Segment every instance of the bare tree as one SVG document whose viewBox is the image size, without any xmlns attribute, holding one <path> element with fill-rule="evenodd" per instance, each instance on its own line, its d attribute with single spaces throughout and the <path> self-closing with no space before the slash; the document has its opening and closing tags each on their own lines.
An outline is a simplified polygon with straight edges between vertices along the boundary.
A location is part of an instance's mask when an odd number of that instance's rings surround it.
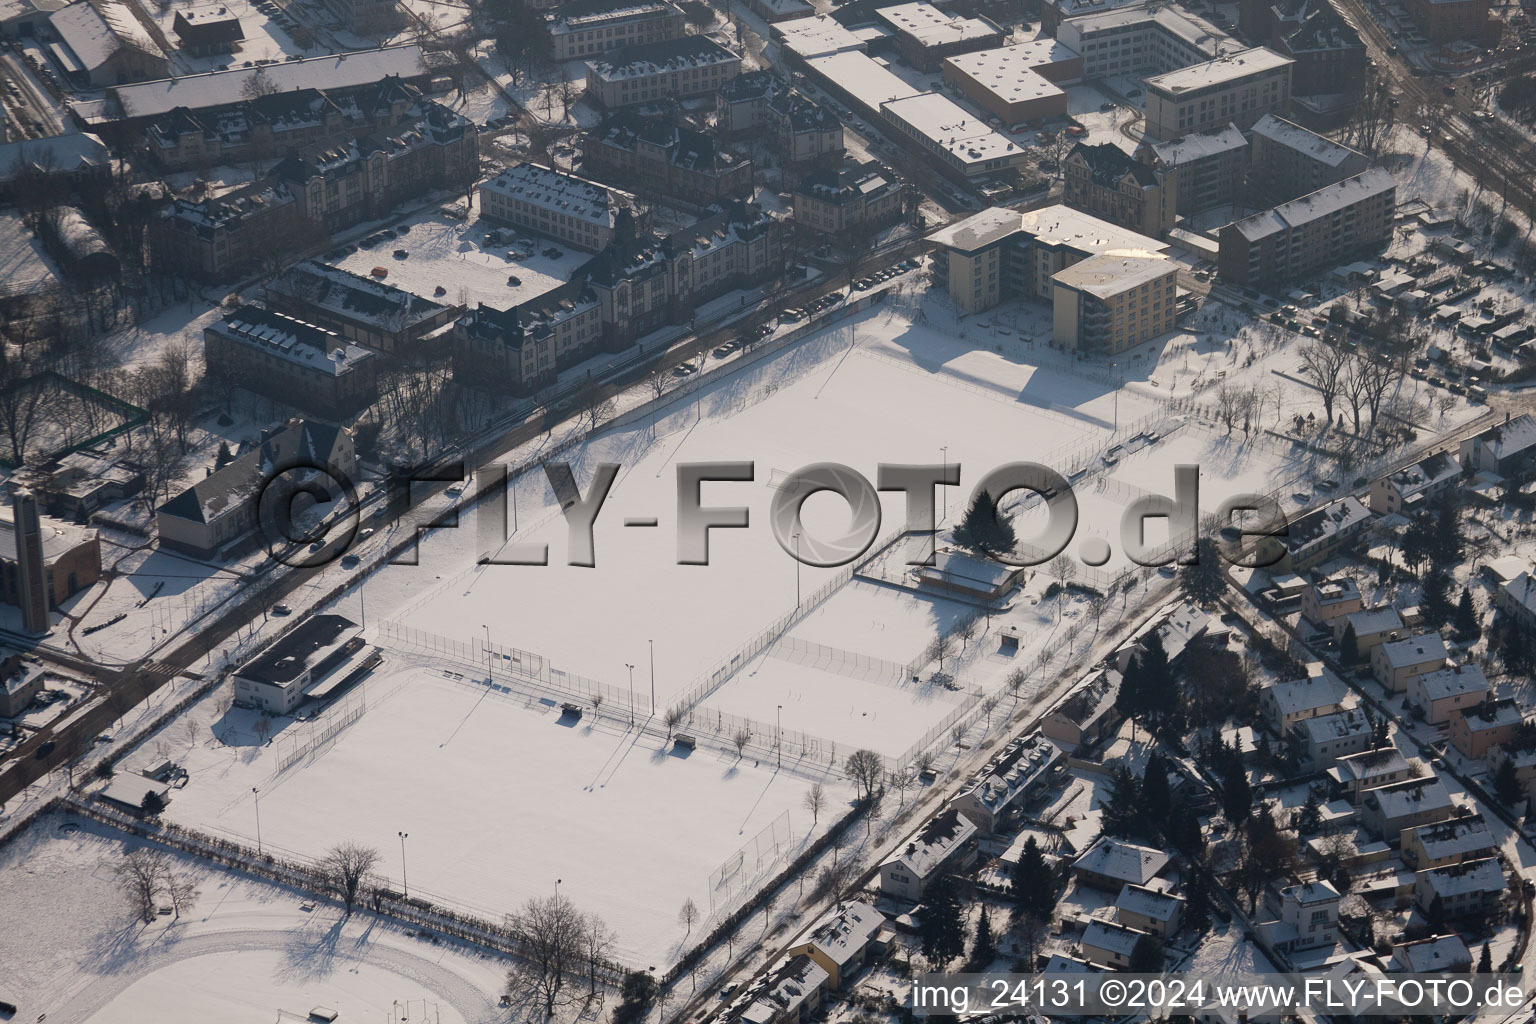
<svg viewBox="0 0 1536 1024">
<path fill-rule="evenodd" d="M 143 848 L 127 851 L 122 862 L 114 868 L 114 873 L 125 896 L 135 913 L 146 923 L 153 921 L 157 911 L 157 898 L 162 890 L 164 873 L 164 854 Z"/>
<path fill-rule="evenodd" d="M 179 918 L 183 911 L 191 909 L 200 893 L 193 878 L 184 872 L 174 871 L 170 858 L 163 858 L 161 864 L 161 878 L 163 891 L 170 900 L 176 917 Z"/>
<path fill-rule="evenodd" d="M 348 841 L 332 847 L 321 861 L 321 869 L 336 895 L 342 899 L 347 916 L 351 915 L 365 883 L 380 859 L 380 854 L 376 849 Z"/>
<path fill-rule="evenodd" d="M 813 828 L 819 817 L 819 812 L 825 804 L 825 791 L 823 785 L 819 782 L 813 784 L 803 797 L 803 806 L 813 814 Z"/>
<path fill-rule="evenodd" d="M 1054 558 L 1049 564 L 1048 569 L 1058 588 L 1057 601 L 1058 621 L 1061 617 L 1066 596 L 1066 586 L 1075 573 L 1075 566 L 1071 558 L 1063 553 Z"/>
<path fill-rule="evenodd" d="M 977 614 L 967 614 L 958 621 L 955 627 L 955 634 L 966 644 L 976 637 L 981 627 L 981 620 Z"/>
<path fill-rule="evenodd" d="M 667 739 L 670 740 L 675 729 L 685 716 L 686 712 L 680 705 L 669 709 L 665 714 L 664 720 L 667 728 Z"/>
<path fill-rule="evenodd" d="M 1335 404 L 1340 394 L 1344 369 L 1349 357 L 1344 349 L 1323 341 L 1313 341 L 1300 349 L 1302 361 L 1302 375 L 1318 390 L 1323 402 L 1327 424 L 1332 427 Z"/>
<path fill-rule="evenodd" d="M 594 391 L 590 397 L 585 400 L 582 406 L 582 416 L 586 420 L 589 430 L 595 430 L 601 422 L 607 419 L 613 414 L 614 404 L 611 398 L 604 397 Z"/>
<path fill-rule="evenodd" d="M 686 899 L 678 914 L 678 921 L 685 925 L 685 943 L 691 934 L 691 929 L 698 922 L 700 915 L 699 909 L 691 897 Z"/>
<path fill-rule="evenodd" d="M 743 755 L 745 748 L 750 741 L 751 735 L 747 729 L 743 728 L 733 734 L 732 739 L 732 743 L 735 749 L 739 760 Z"/>
<path fill-rule="evenodd" d="M 616 934 L 597 913 L 590 913 L 585 916 L 581 938 L 584 965 L 589 987 L 588 991 L 589 997 L 598 991 L 617 939 Z"/>
<path fill-rule="evenodd" d="M 846 763 L 847 774 L 858 784 L 865 799 L 871 799 L 881 784 L 884 768 L 882 756 L 873 750 L 859 749 L 849 756 Z"/>
<path fill-rule="evenodd" d="M 552 1016 L 557 1004 L 562 1001 L 568 980 L 581 967 L 584 957 L 583 916 L 567 898 L 558 895 L 530 899 L 521 909 L 507 916 L 506 923 L 515 938 L 519 952 L 509 972 L 508 995 L 521 1005 L 536 1001 L 543 1005 L 546 1016 Z"/>
<path fill-rule="evenodd" d="M 660 399 L 671 385 L 673 378 L 670 369 L 664 366 L 658 366 L 649 373 L 646 378 L 646 383 L 655 399 Z"/>
<path fill-rule="evenodd" d="M 945 659 L 953 650 L 954 642 L 952 636 L 942 632 L 931 640 L 926 650 L 927 659 L 937 662 L 939 671 L 943 672 Z"/>
</svg>

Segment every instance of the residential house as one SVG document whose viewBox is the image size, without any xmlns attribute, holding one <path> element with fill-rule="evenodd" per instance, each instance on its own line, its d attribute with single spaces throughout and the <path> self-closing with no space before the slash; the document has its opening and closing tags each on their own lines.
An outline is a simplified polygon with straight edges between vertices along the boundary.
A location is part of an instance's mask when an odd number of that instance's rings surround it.
<svg viewBox="0 0 1536 1024">
<path fill-rule="evenodd" d="M 1370 748 L 1374 740 L 1374 724 L 1358 707 L 1345 710 L 1306 719 L 1291 726 L 1287 735 L 1301 763 L 1312 770 L 1325 769 L 1334 765 L 1339 758 L 1362 752 Z"/>
<path fill-rule="evenodd" d="M 974 775 L 969 786 L 950 801 L 950 806 L 971 820 L 983 836 L 995 833 L 1053 778 L 1063 758 L 1062 750 L 1039 732 L 1011 741 L 981 769 Z"/>
<path fill-rule="evenodd" d="M 350 429 L 298 418 L 281 427 L 264 432 L 259 443 L 238 452 L 234 460 L 158 507 L 156 517 L 159 546 L 204 560 L 249 546 L 256 523 L 255 498 L 268 480 L 289 469 L 296 473 L 319 466 L 332 479 L 357 480 L 357 459 Z"/>
<path fill-rule="evenodd" d="M 1473 965 L 1473 957 L 1461 936 L 1452 934 L 1432 936 L 1417 940 L 1393 944 L 1393 955 L 1388 964 L 1388 972 L 1399 973 L 1444 975 L 1470 972 Z"/>
<path fill-rule="evenodd" d="M 1338 939 L 1339 907 L 1343 897 L 1326 879 L 1284 887 L 1279 892 L 1278 920 L 1260 925 L 1268 941 L 1278 952 L 1288 957 L 1300 952 L 1334 946 Z"/>
<path fill-rule="evenodd" d="M 1358 586 L 1351 577 L 1338 577 L 1308 584 L 1302 593 L 1301 610 L 1302 616 L 1316 625 L 1328 627 L 1335 619 L 1362 610 L 1363 602 Z"/>
<path fill-rule="evenodd" d="M 1129 967 L 1132 954 L 1138 942 L 1147 937 L 1148 933 L 1111 921 L 1093 919 L 1087 925 L 1079 944 L 1082 955 L 1089 963 L 1111 969 L 1124 970 Z"/>
<path fill-rule="evenodd" d="M 827 972 L 808 955 L 801 953 L 787 956 L 749 989 L 722 1017 L 722 1024 L 804 1024 L 820 1006 L 828 983 Z"/>
<path fill-rule="evenodd" d="M 1465 757 L 1479 759 L 1485 757 L 1492 746 L 1505 743 L 1517 736 L 1524 722 L 1520 706 L 1512 699 L 1489 700 L 1476 706 L 1452 711 L 1449 720 L 1449 741 Z"/>
<path fill-rule="evenodd" d="M 1176 214 L 1189 216 L 1214 207 L 1230 205 L 1237 201 L 1249 165 L 1247 140 L 1237 126 L 1230 124 L 1205 132 L 1193 133 L 1165 142 L 1146 139 L 1136 149 L 1136 158 L 1162 173 L 1164 182 L 1174 192 Z"/>
<path fill-rule="evenodd" d="M 1079 883 L 1118 894 L 1126 884 L 1146 886 L 1166 868 L 1170 859 L 1167 853 L 1160 850 L 1131 843 L 1122 839 L 1101 835 L 1073 862 L 1072 873 Z"/>
<path fill-rule="evenodd" d="M 557 380 L 559 372 L 603 349 L 602 307 L 595 289 L 578 277 L 530 300 L 502 310 L 481 304 L 456 320 L 452 333 L 454 378 L 485 390 L 501 390 L 524 395 Z"/>
<path fill-rule="evenodd" d="M 1406 829 L 1401 834 L 1401 856 L 1405 864 L 1417 871 L 1497 856 L 1499 843 L 1480 814 L 1470 813 L 1441 822 Z"/>
<path fill-rule="evenodd" d="M 503 223 L 594 252 L 600 252 L 622 235 L 625 223 L 634 221 L 637 202 L 632 194 L 557 170 L 522 161 L 481 183 L 479 190 L 481 217 L 496 223 Z"/>
<path fill-rule="evenodd" d="M 884 950 L 889 932 L 885 916 L 868 903 L 854 901 L 839 904 L 831 916 L 816 927 L 805 941 L 785 950 L 788 956 L 807 955 L 827 972 L 830 988 L 843 989 L 855 974 L 871 957 Z"/>
<path fill-rule="evenodd" d="M 1453 920 L 1478 917 L 1490 913 L 1498 907 L 1509 884 L 1496 858 L 1488 858 L 1424 870 L 1417 873 L 1414 886 L 1414 899 L 1418 907 L 1427 912 L 1438 897 L 1446 918 Z"/>
<path fill-rule="evenodd" d="M 1536 625 L 1536 579 L 1529 571 L 1523 571 L 1494 590 L 1494 602 L 1496 607 L 1524 627 L 1528 629 Z"/>
<path fill-rule="evenodd" d="M 805 177 L 791 195 L 794 223 L 825 234 L 836 235 L 849 231 L 861 238 L 871 236 L 875 231 L 899 220 L 902 214 L 902 187 L 895 174 L 872 159 L 864 164 L 847 164 L 841 168 L 815 171 Z"/>
<path fill-rule="evenodd" d="M 1438 633 L 1420 633 L 1380 644 L 1371 651 L 1370 657 L 1373 676 L 1388 692 L 1396 694 L 1405 692 L 1411 679 L 1443 668 L 1448 662 L 1448 654 L 1444 641 Z"/>
<path fill-rule="evenodd" d="M 43 688 L 46 673 L 43 664 L 35 658 L 25 657 L 19 653 L 7 650 L 0 660 L 0 718 L 12 719 L 21 716 Z"/>
<path fill-rule="evenodd" d="M 953 807 L 949 807 L 925 825 L 902 850 L 880 865 L 880 888 L 883 893 L 896 898 L 919 901 L 928 885 L 954 864 L 963 863 L 974 855 L 974 842 L 978 829 L 973 821 Z"/>
<path fill-rule="evenodd" d="M 1335 766 L 1327 772 L 1328 777 L 1344 798 L 1355 804 L 1359 804 L 1364 794 L 1370 790 L 1402 782 L 1410 778 L 1410 765 L 1402 753 L 1394 746 L 1390 745 L 1338 757 Z"/>
<path fill-rule="evenodd" d="M 1536 419 L 1529 414 L 1523 413 L 1461 442 L 1458 453 L 1458 459 L 1464 473 L 1489 472 L 1505 477 L 1524 469 L 1536 444 Z"/>
<path fill-rule="evenodd" d="M 1398 639 L 1405 627 L 1401 614 L 1394 607 L 1382 607 L 1354 612 L 1333 621 L 1334 640 L 1340 644 L 1350 628 L 1354 629 L 1357 656 L 1363 659 L 1369 659 L 1371 652 L 1382 642 Z"/>
<path fill-rule="evenodd" d="M 1481 666 L 1475 663 L 1464 665 L 1449 666 L 1435 671 L 1411 677 L 1407 685 L 1407 699 L 1429 724 L 1447 724 L 1453 712 L 1482 703 L 1490 694 L 1490 685 Z"/>
<path fill-rule="evenodd" d="M 1444 785 L 1437 777 L 1413 779 L 1365 791 L 1360 801 L 1362 822 L 1371 834 L 1388 843 L 1400 842 L 1402 830 L 1442 821 L 1452 816 L 1456 806 Z"/>
<path fill-rule="evenodd" d="M 1335 557 L 1345 546 L 1364 533 L 1371 520 L 1371 514 L 1356 497 L 1347 496 L 1315 509 L 1290 522 L 1287 532 L 1281 537 L 1262 537 L 1257 547 L 1258 563 L 1268 565 L 1272 571 L 1286 571 L 1300 573 Z"/>
<path fill-rule="evenodd" d="M 1148 886 L 1126 883 L 1115 902 L 1116 920 L 1119 924 L 1164 938 L 1171 936 L 1179 930 L 1185 899 L 1177 894 Z"/>
<path fill-rule="evenodd" d="M 584 137 L 582 148 L 585 169 L 601 177 L 623 181 L 637 191 L 678 199 L 697 205 L 707 205 L 728 197 L 747 197 L 752 191 L 754 176 L 752 161 L 723 144 L 713 133 L 693 128 L 673 113 L 657 117 L 641 117 L 624 111 L 610 115 Z"/>
<path fill-rule="evenodd" d="M 1285 737 L 1294 725 L 1307 719 L 1336 713 L 1345 709 L 1346 704 L 1352 704 L 1347 687 L 1329 672 L 1307 678 L 1272 684 L 1261 689 L 1259 696 L 1261 713 L 1278 736 Z"/>
<path fill-rule="evenodd" d="M 1404 469 L 1379 478 L 1372 483 L 1369 500 L 1372 512 L 1383 515 L 1394 514 L 1412 515 L 1455 486 L 1462 470 L 1456 459 L 1448 452 L 1437 452 Z"/>
<path fill-rule="evenodd" d="M 1114 669 L 1102 669 L 1095 673 L 1090 680 L 1047 714 L 1040 724 L 1041 732 L 1070 753 L 1076 753 L 1093 746 L 1106 736 L 1112 735 L 1122 719 L 1115 707 L 1121 673 Z"/>
</svg>

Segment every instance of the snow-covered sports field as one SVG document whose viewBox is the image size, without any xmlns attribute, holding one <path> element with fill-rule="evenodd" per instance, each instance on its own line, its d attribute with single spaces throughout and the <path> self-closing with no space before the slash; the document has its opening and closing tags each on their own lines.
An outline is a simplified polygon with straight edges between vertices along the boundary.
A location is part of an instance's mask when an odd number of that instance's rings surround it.
<svg viewBox="0 0 1536 1024">
<path fill-rule="evenodd" d="M 345 839 L 376 847 L 383 855 L 379 873 L 394 887 L 409 882 L 409 893 L 497 920 L 529 898 L 558 891 L 584 909 L 597 910 L 618 933 L 622 958 L 635 964 L 673 955 L 685 932 L 676 915 L 689 897 L 708 915 L 711 905 L 709 874 L 787 811 L 794 838 L 781 851 L 803 843 L 812 821 L 801 805 L 810 780 L 702 748 L 685 757 L 663 741 L 608 723 L 562 716 L 558 707 L 490 692 L 478 681 L 455 680 L 429 668 L 389 668 L 366 684 L 367 712 L 317 756 L 283 774 L 274 774 L 288 741 L 281 731 L 265 746 L 249 731 L 255 715 L 237 708 L 209 724 L 229 743 L 206 739 L 183 758 L 192 780 L 175 794 L 168 816 L 189 826 L 256 843 L 257 789 L 263 847 L 313 858 Z M 852 791 L 832 782 L 829 806 L 842 805 Z M 406 878 L 402 880 L 400 832 L 406 832 Z M 758 863 L 755 851 L 746 858 L 746 870 Z M 821 813 L 821 826 L 841 812 Z"/>
</svg>

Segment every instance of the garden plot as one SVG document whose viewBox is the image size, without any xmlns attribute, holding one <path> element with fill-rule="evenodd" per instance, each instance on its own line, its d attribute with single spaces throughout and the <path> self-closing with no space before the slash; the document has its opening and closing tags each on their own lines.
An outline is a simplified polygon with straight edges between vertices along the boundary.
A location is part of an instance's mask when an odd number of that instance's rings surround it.
<svg viewBox="0 0 1536 1024">
<path fill-rule="evenodd" d="M 485 245 L 486 234 L 496 226 L 472 216 L 466 223 L 453 220 L 435 210 L 423 211 L 399 223 L 410 228 L 405 235 L 327 262 L 353 273 L 368 276 L 376 266 L 387 271 L 386 282 L 419 295 L 452 303 L 464 301 L 471 307 L 481 302 L 502 309 L 534 298 L 564 283 L 579 265 L 592 255 L 536 236 L 526 259 L 511 259 L 508 254 L 516 247 Z M 560 249 L 562 256 L 555 260 L 541 254 L 548 248 Z M 410 253 L 406 259 L 395 259 L 392 254 L 398 248 Z M 446 290 L 443 296 L 434 295 L 439 286 Z M 508 284 L 513 276 L 519 283 Z"/>
<path fill-rule="evenodd" d="M 238 708 L 212 724 L 231 743 L 201 743 L 186 756 L 190 785 L 174 794 L 168 815 L 182 824 L 230 835 L 255 846 L 256 809 L 250 789 L 259 786 L 261 838 L 266 849 L 313 859 L 340 841 L 353 840 L 385 851 L 381 873 L 399 882 L 398 831 L 408 832 L 408 877 L 411 894 L 498 920 L 528 899 L 559 891 L 584 909 L 598 911 L 618 933 L 621 959 L 641 966 L 675 954 L 685 933 L 676 913 L 688 897 L 709 914 L 711 873 L 787 811 L 794 837 L 780 851 L 792 855 L 812 823 L 801 805 L 811 780 L 701 749 L 683 757 L 661 738 L 562 716 L 558 708 L 494 695 L 477 681 L 447 679 L 441 670 L 403 669 L 366 684 L 367 712 L 311 760 L 274 777 L 279 752 L 287 750 L 282 732 L 264 747 L 237 725 Z M 846 795 L 842 785 L 829 781 L 835 807 Z"/>
</svg>

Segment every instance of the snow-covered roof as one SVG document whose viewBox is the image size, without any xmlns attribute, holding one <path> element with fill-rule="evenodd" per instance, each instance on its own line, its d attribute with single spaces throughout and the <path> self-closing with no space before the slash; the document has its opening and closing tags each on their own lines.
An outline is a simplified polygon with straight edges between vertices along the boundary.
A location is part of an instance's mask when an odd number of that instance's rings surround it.
<svg viewBox="0 0 1536 1024">
<path fill-rule="evenodd" d="M 975 252 L 1020 233 L 1023 229 L 1023 217 L 1018 211 L 1005 207 L 992 207 L 951 223 L 935 231 L 927 239 L 941 246 L 964 252 Z"/>
<path fill-rule="evenodd" d="M 1306 719 L 1292 726 L 1292 732 L 1300 735 L 1303 741 L 1314 746 L 1333 740 L 1369 733 L 1372 727 L 1370 721 L 1359 708 L 1351 708 Z"/>
<path fill-rule="evenodd" d="M 1279 892 L 1282 900 L 1306 907 L 1339 901 L 1341 897 L 1337 889 L 1325 879 L 1285 887 Z"/>
<path fill-rule="evenodd" d="M 1284 147 L 1305 155 L 1312 161 L 1337 168 L 1351 158 L 1362 157 L 1358 152 L 1306 129 L 1274 114 L 1267 114 L 1253 126 L 1252 133 Z"/>
<path fill-rule="evenodd" d="M 1039 68 L 1062 62 L 1078 59 L 1078 53 L 1052 39 L 1038 39 L 1023 43 L 948 57 L 944 64 L 1004 101 L 1012 103 L 1064 94 L 1064 90 L 1037 72 Z"/>
<path fill-rule="evenodd" d="M 1252 76 L 1265 74 L 1290 67 L 1295 62 L 1265 47 L 1260 46 L 1230 54 L 1146 79 L 1147 91 L 1174 98 L 1186 93 L 1213 87 L 1222 87 Z"/>
<path fill-rule="evenodd" d="M 1460 709 L 1460 716 L 1468 732 L 1474 734 L 1520 724 L 1524 718 L 1521 708 L 1513 699 L 1504 699 L 1486 701 L 1475 707 Z"/>
<path fill-rule="evenodd" d="M 96 538 L 96 531 L 44 515 L 39 515 L 40 534 L 45 562 L 51 563 L 76 548 Z M 16 550 L 12 512 L 8 502 L 0 505 L 0 560 L 14 560 Z"/>
<path fill-rule="evenodd" d="M 740 61 L 740 56 L 706 36 L 696 35 L 621 48 L 587 61 L 586 65 L 590 72 L 602 80 L 609 81 L 647 77 L 665 73 L 706 67 Z"/>
<path fill-rule="evenodd" d="M 1364 794 L 1365 801 L 1378 807 L 1384 820 L 1391 821 L 1427 810 L 1450 811 L 1454 805 L 1451 797 L 1444 785 L 1436 776 L 1409 780 L 1370 790 Z"/>
<path fill-rule="evenodd" d="M 1358 585 L 1352 577 L 1342 576 L 1329 579 L 1313 584 L 1314 595 L 1319 605 L 1324 606 L 1357 600 L 1361 597 Z"/>
<path fill-rule="evenodd" d="M 1294 557 L 1340 533 L 1344 533 L 1363 526 L 1370 520 L 1371 514 L 1355 496 L 1346 496 L 1312 511 L 1290 523 L 1286 541 L 1287 548 Z"/>
<path fill-rule="evenodd" d="M 1414 684 L 1428 701 L 1470 693 L 1485 693 L 1489 691 L 1490 685 L 1481 666 L 1475 663 L 1465 665 L 1451 666 L 1418 676 Z"/>
<path fill-rule="evenodd" d="M 1151 149 L 1159 162 L 1168 167 L 1177 167 L 1220 154 L 1245 148 L 1248 144 L 1241 131 L 1232 123 L 1220 129 L 1185 136 L 1165 142 L 1151 143 Z"/>
<path fill-rule="evenodd" d="M 963 17 L 944 11 L 930 3 L 919 1 L 879 8 L 874 14 L 898 32 L 912 38 L 925 48 L 986 38 L 1002 33 L 997 26 L 983 19 L 972 17 Z"/>
<path fill-rule="evenodd" d="M 1472 965 L 1473 958 L 1461 936 L 1455 934 L 1434 936 L 1414 941 L 1396 944 L 1389 968 L 1397 972 L 1416 973 L 1437 973 L 1464 970 Z"/>
<path fill-rule="evenodd" d="M 667 0 L 578 0 L 567 5 L 550 17 L 549 30 L 554 35 L 598 29 L 622 22 L 675 17 L 680 21 L 683 17 L 681 9 Z"/>
<path fill-rule="evenodd" d="M 1482 817 L 1474 814 L 1433 824 L 1420 826 L 1412 830 L 1414 837 L 1423 850 L 1426 860 L 1433 861 L 1452 856 L 1464 860 L 1468 854 L 1497 849 L 1499 845 Z"/>
<path fill-rule="evenodd" d="M 868 903 L 856 901 L 840 906 L 829 918 L 815 928 L 807 941 L 836 964 L 842 965 L 859 956 L 871 940 L 887 922 L 885 916 Z"/>
<path fill-rule="evenodd" d="M 1123 882 L 1144 885 L 1159 874 L 1169 862 L 1169 856 L 1161 850 L 1142 846 L 1110 836 L 1100 836 L 1073 864 L 1073 869 Z"/>
<path fill-rule="evenodd" d="M 727 1021 L 734 1019 L 742 1024 L 774 1024 L 779 1021 L 798 1020 L 802 1017 L 801 1007 L 820 992 L 830 979 L 828 972 L 807 955 L 799 954 L 786 960 L 774 970 L 735 1013 L 725 1016 Z"/>
<path fill-rule="evenodd" d="M 1529 414 L 1523 413 L 1507 422 L 1493 426 L 1479 434 L 1476 438 L 1488 453 L 1498 460 L 1520 453 L 1536 445 L 1536 419 Z M 1462 444 L 1464 448 L 1471 443 L 1470 439 Z"/>
<path fill-rule="evenodd" d="M 1430 869 L 1418 873 L 1418 879 L 1431 893 L 1447 900 L 1451 897 L 1480 892 L 1487 893 L 1501 893 L 1507 886 L 1507 881 L 1495 857 L 1488 858 Z"/>
<path fill-rule="evenodd" d="M 830 15 L 818 15 L 813 17 L 795 19 L 773 25 L 771 31 L 779 39 L 779 45 L 805 59 L 846 52 L 864 51 L 866 42 Z"/>
<path fill-rule="evenodd" d="M 1275 683 L 1263 689 L 1261 696 L 1272 702 L 1277 712 L 1284 717 L 1341 704 L 1348 693 L 1348 689 L 1332 675 L 1325 674 L 1301 679 Z"/>
<path fill-rule="evenodd" d="M 1012 741 L 983 768 L 974 775 L 970 787 L 961 795 L 973 798 L 994 815 L 1022 794 L 1031 791 L 1039 780 L 1047 775 L 1063 758 L 1062 750 L 1039 732 Z"/>
<path fill-rule="evenodd" d="M 1360 752 L 1339 758 L 1336 766 L 1328 774 L 1346 784 L 1358 784 L 1365 788 L 1375 780 L 1391 777 L 1408 769 L 1408 761 L 1399 749 L 1392 745 Z"/>
<path fill-rule="evenodd" d="M 1117 909 L 1131 912 L 1156 921 L 1168 922 L 1178 910 L 1183 898 L 1172 893 L 1137 884 L 1127 883 L 1122 889 L 1114 904 Z"/>
<path fill-rule="evenodd" d="M 944 95 L 930 92 L 887 101 L 879 106 L 887 117 L 902 123 L 966 166 L 1004 157 L 1021 155 L 1022 150 L 1013 140 L 1000 133 Z"/>
<path fill-rule="evenodd" d="M 164 53 L 125 5 L 114 0 L 98 0 L 95 4 L 82 0 L 77 1 L 52 14 L 49 24 L 87 71 L 93 71 L 106 63 L 122 46 L 129 46 L 151 56 L 164 58 Z"/>
<path fill-rule="evenodd" d="M 1075 974 L 1106 973 L 1106 969 L 1098 965 L 1085 960 L 1060 953 L 1052 953 L 1044 969 L 1045 974 Z"/>
<path fill-rule="evenodd" d="M 245 305 L 232 311 L 204 329 L 245 345 L 255 347 L 286 361 L 316 372 L 336 376 L 349 372 L 361 363 L 374 357 L 373 352 L 350 343 L 334 332 L 259 306 Z"/>
<path fill-rule="evenodd" d="M 953 808 L 948 808 L 933 819 L 892 859 L 904 865 L 918 878 L 926 878 L 940 866 L 959 847 L 977 833 L 977 825 Z"/>
<path fill-rule="evenodd" d="M 1366 637 L 1401 629 L 1404 625 L 1399 611 L 1394 607 L 1386 607 L 1365 609 L 1344 615 L 1342 628 L 1353 626 L 1357 637 Z"/>
<path fill-rule="evenodd" d="M 1395 192 L 1396 182 L 1390 173 L 1381 168 L 1371 168 L 1366 171 L 1274 208 L 1237 221 L 1233 226 L 1251 240 L 1257 240 L 1290 227 L 1297 227 L 1334 214 L 1362 201 L 1376 196 Z"/>
<path fill-rule="evenodd" d="M 1146 937 L 1146 932 L 1110 921 L 1095 919 L 1090 921 L 1084 931 L 1081 944 L 1128 957 L 1142 938 Z"/>
<path fill-rule="evenodd" d="M 1078 262 L 1054 275 L 1052 281 L 1063 286 L 1092 295 L 1100 299 L 1108 299 L 1152 282 L 1162 280 L 1176 274 L 1178 265 L 1161 255 L 1138 250 L 1113 250 Z"/>
<path fill-rule="evenodd" d="M 111 87 L 125 117 L 149 117 L 162 115 L 182 106 L 195 109 L 238 103 L 246 98 L 247 83 L 259 74 L 280 93 L 304 89 L 339 90 L 372 84 L 392 75 L 408 79 L 422 74 L 423 52 L 415 43 L 282 62 L 260 67 L 242 68 Z"/>
<path fill-rule="evenodd" d="M 613 228 L 624 205 L 632 205 L 633 196 L 564 172 L 529 163 L 520 163 L 481 183 L 480 189 L 501 194 L 573 219 L 608 228 Z"/>
<path fill-rule="evenodd" d="M 120 771 L 114 775 L 109 783 L 98 793 L 99 797 L 130 808 L 141 808 L 146 797 L 151 791 L 163 799 L 168 796 L 170 788 L 167 784 L 134 772 Z"/>
<path fill-rule="evenodd" d="M 1457 476 L 1460 472 L 1460 467 L 1455 458 L 1447 452 L 1437 452 L 1404 469 L 1390 475 L 1386 481 L 1404 500 Z"/>
<path fill-rule="evenodd" d="M 1444 661 L 1448 654 L 1443 638 L 1437 633 L 1426 632 L 1409 636 L 1399 640 L 1386 642 L 1379 646 L 1379 655 L 1390 668 L 1397 669 L 1418 666 L 1434 661 Z"/>
</svg>

